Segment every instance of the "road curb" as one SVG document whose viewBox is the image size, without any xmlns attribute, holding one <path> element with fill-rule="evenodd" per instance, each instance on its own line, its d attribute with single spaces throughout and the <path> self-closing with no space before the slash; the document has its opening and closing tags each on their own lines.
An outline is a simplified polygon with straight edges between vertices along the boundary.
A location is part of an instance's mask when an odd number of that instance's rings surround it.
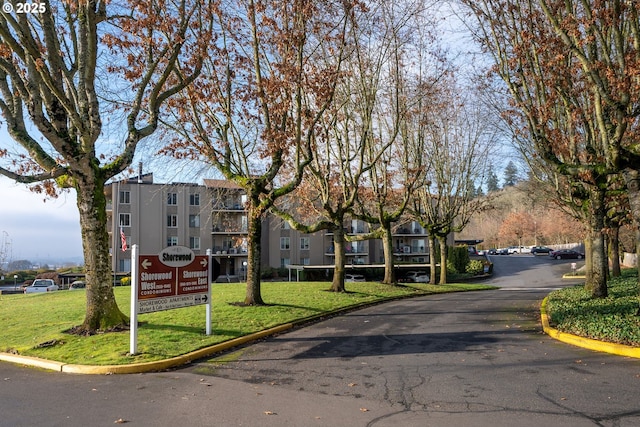
<svg viewBox="0 0 640 427">
<path fill-rule="evenodd" d="M 548 297 L 544 297 L 540 308 L 542 328 L 545 333 L 551 337 L 559 341 L 576 346 L 596 351 L 622 356 L 636 358 L 640 358 L 640 348 L 626 345 L 599 341 L 563 332 L 549 326 L 549 319 L 546 308 Z"/>
<path fill-rule="evenodd" d="M 187 364 L 192 361 L 223 351 L 236 346 L 290 329 L 294 326 L 294 323 L 287 323 L 252 334 L 240 337 L 182 355 L 167 359 L 149 362 L 118 365 L 86 365 L 70 364 L 33 357 L 17 355 L 8 353 L 0 353 L 0 360 L 21 365 L 34 367 L 66 373 L 85 374 L 122 374 L 141 373 L 155 371 L 160 371 Z"/>
</svg>

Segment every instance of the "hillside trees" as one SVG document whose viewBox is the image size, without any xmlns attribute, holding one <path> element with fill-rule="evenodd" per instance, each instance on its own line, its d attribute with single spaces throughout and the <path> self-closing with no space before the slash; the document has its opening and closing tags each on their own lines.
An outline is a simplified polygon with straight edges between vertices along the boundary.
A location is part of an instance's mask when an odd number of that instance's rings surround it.
<svg viewBox="0 0 640 427">
<path fill-rule="evenodd" d="M 18 182 L 33 185 L 32 189 L 54 196 L 60 188 L 73 189 L 77 195 L 87 282 L 85 319 L 77 332 L 86 334 L 125 326 L 128 320 L 117 306 L 112 289 L 104 182 L 129 167 L 139 142 L 157 129 L 162 105 L 172 96 L 190 84 L 199 73 L 201 46 L 209 42 L 207 27 L 208 11 L 199 0 L 167 3 L 150 0 L 95 1 L 41 1 L 47 11 L 37 14 L 17 14 L 4 11 L 0 14 L 0 108 L 5 126 L 14 143 L 3 141 L 0 147 L 0 173 Z M 121 141 L 109 140 L 113 134 L 121 136 Z"/>
<path fill-rule="evenodd" d="M 524 236 L 530 236 L 536 233 L 535 229 L 537 225 L 534 219 L 530 213 L 519 211 L 521 212 L 512 212 L 504 218 L 499 231 L 499 236 L 507 241 L 511 241 L 515 238 L 519 247 L 523 245 L 523 241 L 522 240 Z"/>
<path fill-rule="evenodd" d="M 625 179 L 635 222 L 640 225 L 640 187 L 638 179 L 639 151 L 637 143 L 639 128 L 637 119 L 640 112 L 640 38 L 637 4 L 625 0 L 567 2 L 563 0 L 526 0 L 514 1 L 494 0 L 472 1 L 463 0 L 478 19 L 480 26 L 477 36 L 496 61 L 495 70 L 507 86 L 513 107 L 507 114 L 521 133 L 527 135 L 537 154 L 560 173 L 571 177 L 576 198 L 583 200 L 583 209 L 589 220 L 589 236 L 586 242 L 590 250 L 592 268 L 588 270 L 586 286 L 594 297 L 606 296 L 606 258 L 604 254 L 605 203 L 608 175 L 621 173 Z"/>
<path fill-rule="evenodd" d="M 173 102 L 175 118 L 167 127 L 178 134 L 164 152 L 183 158 L 196 158 L 210 163 L 228 179 L 239 185 L 247 193 L 248 226 L 247 244 L 248 248 L 247 283 L 244 305 L 263 305 L 260 286 L 260 245 L 261 223 L 266 213 L 278 199 L 292 192 L 301 182 L 305 168 L 313 158 L 312 152 L 320 122 L 332 106 L 336 86 L 341 76 L 341 65 L 349 43 L 347 35 L 351 30 L 353 19 L 361 12 L 357 1 L 249 0 L 235 1 L 225 0 L 216 3 L 213 31 L 217 41 L 210 45 L 202 77 L 188 90 L 187 94 Z"/>
</svg>

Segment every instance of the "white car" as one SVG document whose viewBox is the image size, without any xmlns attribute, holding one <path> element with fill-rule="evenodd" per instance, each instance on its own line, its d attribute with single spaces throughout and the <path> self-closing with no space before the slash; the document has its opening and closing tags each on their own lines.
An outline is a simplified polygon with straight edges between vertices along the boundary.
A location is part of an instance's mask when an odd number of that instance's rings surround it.
<svg viewBox="0 0 640 427">
<path fill-rule="evenodd" d="M 430 278 L 428 274 L 424 271 L 409 271 L 405 276 L 407 280 L 412 281 L 416 283 L 428 283 Z"/>
<path fill-rule="evenodd" d="M 29 286 L 25 287 L 24 293 L 29 293 L 48 292 L 55 291 L 59 290 L 59 286 L 55 284 L 55 282 L 51 279 L 37 279 Z"/>
<path fill-rule="evenodd" d="M 429 283 L 430 280 L 430 276 L 428 274 L 424 273 L 416 275 L 414 279 L 416 283 Z"/>
<path fill-rule="evenodd" d="M 345 282 L 364 282 L 366 281 L 364 276 L 363 275 L 355 274 L 345 274 Z"/>
</svg>

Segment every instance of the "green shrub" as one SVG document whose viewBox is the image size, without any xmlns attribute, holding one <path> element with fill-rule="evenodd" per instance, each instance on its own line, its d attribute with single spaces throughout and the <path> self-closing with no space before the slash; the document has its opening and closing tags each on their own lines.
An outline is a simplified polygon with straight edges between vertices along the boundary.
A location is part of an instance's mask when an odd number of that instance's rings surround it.
<svg viewBox="0 0 640 427">
<path fill-rule="evenodd" d="M 484 264 L 482 261 L 478 260 L 472 260 L 467 264 L 466 268 L 466 272 L 471 274 L 474 275 L 478 275 L 483 274 L 484 270 Z"/>
<path fill-rule="evenodd" d="M 274 270 L 269 266 L 263 266 L 261 269 L 260 273 L 261 279 L 269 279 L 273 278 L 273 272 Z"/>
<path fill-rule="evenodd" d="M 458 246 L 456 247 L 450 247 L 448 250 L 448 263 L 450 262 L 452 266 L 455 270 L 455 272 L 465 272 L 470 260 L 469 255 L 468 248 L 465 246 Z"/>
</svg>

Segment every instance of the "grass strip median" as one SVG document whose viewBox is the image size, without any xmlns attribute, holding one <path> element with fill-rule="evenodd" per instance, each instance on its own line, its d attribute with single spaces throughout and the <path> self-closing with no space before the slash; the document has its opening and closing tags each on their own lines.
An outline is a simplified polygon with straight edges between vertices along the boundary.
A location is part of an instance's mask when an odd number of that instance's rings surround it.
<svg viewBox="0 0 640 427">
<path fill-rule="evenodd" d="M 592 298 L 583 285 L 561 289 L 550 293 L 547 299 L 547 310 L 550 326 L 562 332 L 601 341 L 632 346 L 640 347 L 640 317 L 637 313 L 639 308 L 637 269 L 623 269 L 621 277 L 610 278 L 608 282 L 608 298 Z"/>
<path fill-rule="evenodd" d="M 42 294 L 0 295 L 0 324 L 2 329 L 0 351 L 78 365 L 113 365 L 150 362 L 174 357 L 283 324 L 321 316 L 335 311 L 391 299 L 436 293 L 494 289 L 490 286 L 474 284 L 429 285 L 416 283 L 409 286 L 392 286 L 371 282 L 347 283 L 347 293 L 333 293 L 327 291 L 329 284 L 325 282 L 264 282 L 262 286 L 262 295 L 267 305 L 243 307 L 234 304 L 244 299 L 245 283 L 213 284 L 212 289 L 212 336 L 205 335 L 205 305 L 139 315 L 138 354 L 129 356 L 129 331 L 103 333 L 90 336 L 78 336 L 64 332 L 82 323 L 86 303 L 84 291 L 61 291 Z M 113 289 L 120 309 L 128 315 L 130 309 L 130 287 L 118 287 Z"/>
</svg>

